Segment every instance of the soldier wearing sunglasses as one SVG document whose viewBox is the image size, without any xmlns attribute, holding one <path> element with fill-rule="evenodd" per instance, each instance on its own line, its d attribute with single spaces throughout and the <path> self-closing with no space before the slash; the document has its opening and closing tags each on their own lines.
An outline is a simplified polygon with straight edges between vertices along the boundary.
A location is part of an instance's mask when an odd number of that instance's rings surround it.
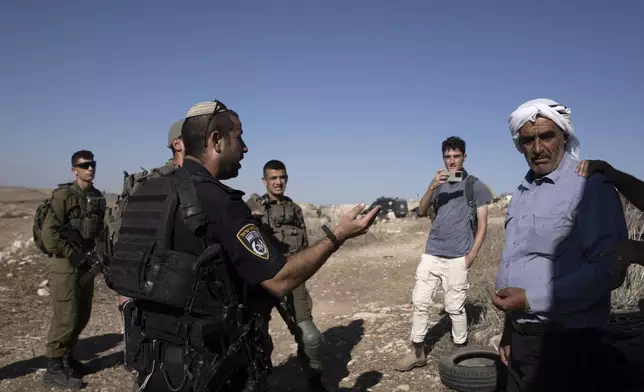
<svg viewBox="0 0 644 392">
<path fill-rule="evenodd" d="M 76 181 L 60 185 L 52 194 L 50 208 L 44 220 L 42 228 L 42 240 L 44 247 L 52 258 L 49 282 L 53 309 L 53 314 L 47 338 L 46 355 L 49 360 L 48 367 L 44 375 L 44 383 L 51 386 L 74 389 L 80 389 L 82 385 L 82 376 L 87 373 L 83 364 L 74 358 L 72 351 L 78 340 L 79 336 L 89 321 L 92 309 L 94 282 L 90 280 L 81 285 L 79 280 L 87 270 L 84 254 L 94 248 L 96 239 L 101 234 L 106 204 L 103 194 L 93 186 L 96 168 L 96 163 L 92 151 L 83 150 L 73 153 L 71 159 L 72 171 Z"/>
</svg>

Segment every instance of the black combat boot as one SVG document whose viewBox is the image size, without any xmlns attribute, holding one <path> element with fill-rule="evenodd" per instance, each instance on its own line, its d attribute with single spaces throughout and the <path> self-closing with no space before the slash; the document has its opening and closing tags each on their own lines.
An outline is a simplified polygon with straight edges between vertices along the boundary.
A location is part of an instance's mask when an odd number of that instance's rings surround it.
<svg viewBox="0 0 644 392">
<path fill-rule="evenodd" d="M 44 375 L 44 384 L 48 386 L 65 389 L 82 389 L 82 379 L 74 376 L 71 368 L 64 362 L 62 357 L 58 357 L 49 359 L 48 367 Z"/>
<path fill-rule="evenodd" d="M 73 370 L 73 374 L 79 378 L 83 376 L 88 374 L 88 370 L 83 363 L 79 361 L 71 353 L 63 356 L 63 362 L 65 366 Z"/>
</svg>

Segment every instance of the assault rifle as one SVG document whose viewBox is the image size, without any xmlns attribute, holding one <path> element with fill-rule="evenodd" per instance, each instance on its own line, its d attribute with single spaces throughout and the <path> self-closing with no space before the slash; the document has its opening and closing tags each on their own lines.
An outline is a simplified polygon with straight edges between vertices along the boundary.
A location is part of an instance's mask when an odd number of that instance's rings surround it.
<svg viewBox="0 0 644 392">
<path fill-rule="evenodd" d="M 241 392 L 263 392 L 267 390 L 267 379 L 271 369 L 270 355 L 265 345 L 269 337 L 264 335 L 264 320 L 258 313 L 253 313 L 245 303 L 240 303 L 223 256 L 220 244 L 214 244 L 209 246 L 193 265 L 197 265 L 214 263 L 214 274 L 218 281 L 216 285 L 225 300 L 223 324 L 221 332 L 228 335 L 227 339 L 221 339 L 224 353 L 218 354 L 209 352 L 203 353 L 194 375 L 194 388 L 195 392 L 217 391 L 229 382 L 229 377 L 236 375 L 236 370 L 246 367 L 248 375 L 245 386 Z M 223 345 L 223 341 L 231 342 L 227 347 Z"/>
<path fill-rule="evenodd" d="M 292 312 L 288 305 L 287 297 L 282 297 L 276 304 L 276 308 L 278 312 L 285 322 L 289 330 L 293 336 L 297 336 L 297 326 L 295 317 Z"/>
<path fill-rule="evenodd" d="M 82 286 L 86 284 L 89 281 L 94 279 L 97 275 L 107 273 L 107 268 L 101 255 L 94 250 L 91 251 L 86 254 L 86 264 L 89 268 L 81 277 L 79 280 L 79 284 Z"/>
<path fill-rule="evenodd" d="M 106 272 L 107 268 L 105 264 L 104 259 L 96 250 L 93 241 L 86 240 L 75 230 L 68 225 L 67 225 L 61 230 L 61 234 L 70 245 L 74 252 L 72 258 L 80 259 L 78 265 L 80 270 L 85 271 L 78 281 L 81 286 L 85 285 L 88 281 L 93 280 L 98 274 Z"/>
<path fill-rule="evenodd" d="M 267 235 L 273 244 L 283 251 L 288 251 L 288 247 L 286 247 L 278 240 L 274 237 L 273 228 L 263 223 L 262 217 L 266 212 L 267 201 L 256 193 L 253 193 L 247 202 L 247 204 L 251 210 L 253 217 L 257 224 L 261 229 L 263 234 Z M 278 312 L 285 322 L 291 334 L 296 337 L 298 336 L 296 320 L 288 304 L 286 295 L 275 302 L 275 306 Z"/>
</svg>

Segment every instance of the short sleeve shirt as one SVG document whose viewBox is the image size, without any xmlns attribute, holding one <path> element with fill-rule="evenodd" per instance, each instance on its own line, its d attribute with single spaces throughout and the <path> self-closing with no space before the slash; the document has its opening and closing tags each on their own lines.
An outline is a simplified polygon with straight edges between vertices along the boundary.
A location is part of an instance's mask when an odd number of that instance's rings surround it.
<svg viewBox="0 0 644 392">
<path fill-rule="evenodd" d="M 469 209 L 465 195 L 465 188 L 468 175 L 466 171 L 462 181 L 455 183 L 445 183 L 433 192 L 429 202 L 437 201 L 438 211 L 427 240 L 425 253 L 435 256 L 453 258 L 465 256 L 473 247 L 475 234 L 471 228 L 469 218 Z M 492 199 L 492 194 L 485 184 L 478 178 L 473 185 L 473 201 L 476 208 L 488 204 Z"/>
<path fill-rule="evenodd" d="M 204 181 L 196 183 L 197 194 L 209 222 L 206 236 L 212 240 L 221 244 L 223 250 L 231 261 L 238 275 L 250 285 L 257 285 L 263 281 L 273 278 L 278 271 L 282 269 L 286 261 L 284 255 L 268 240 L 257 226 L 249 208 L 242 198 L 243 192 L 230 188 L 212 177 L 202 165 L 190 159 L 184 161 L 183 167 L 194 175 L 203 176 Z M 203 250 L 201 243 L 183 224 L 181 216 L 177 214 L 177 221 L 175 227 L 181 227 L 175 230 L 174 240 L 175 250 L 198 254 Z"/>
</svg>

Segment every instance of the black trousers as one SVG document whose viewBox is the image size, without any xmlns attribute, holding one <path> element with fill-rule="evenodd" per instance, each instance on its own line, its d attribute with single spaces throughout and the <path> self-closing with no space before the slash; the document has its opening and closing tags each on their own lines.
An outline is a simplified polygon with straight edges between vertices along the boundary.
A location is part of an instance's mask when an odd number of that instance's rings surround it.
<svg viewBox="0 0 644 392">
<path fill-rule="evenodd" d="M 599 331 L 593 329 L 573 330 L 539 333 L 526 333 L 511 325 L 510 348 L 510 356 L 508 364 L 507 392 L 576 392 L 609 392 L 644 391 L 644 385 L 637 386 L 636 378 L 637 373 L 624 356 L 611 346 L 601 341 Z"/>
<path fill-rule="evenodd" d="M 182 356 L 182 348 L 177 346 L 168 345 L 163 360 L 163 365 L 156 363 L 154 371 L 141 391 L 148 392 L 189 392 L 193 391 L 192 384 L 187 377 L 184 367 Z M 245 370 L 240 370 L 230 376 L 228 380 L 228 385 L 217 391 L 219 392 L 242 392 L 248 376 Z M 135 391 L 144 384 L 148 374 L 143 374 L 139 373 L 133 389 Z"/>
</svg>

